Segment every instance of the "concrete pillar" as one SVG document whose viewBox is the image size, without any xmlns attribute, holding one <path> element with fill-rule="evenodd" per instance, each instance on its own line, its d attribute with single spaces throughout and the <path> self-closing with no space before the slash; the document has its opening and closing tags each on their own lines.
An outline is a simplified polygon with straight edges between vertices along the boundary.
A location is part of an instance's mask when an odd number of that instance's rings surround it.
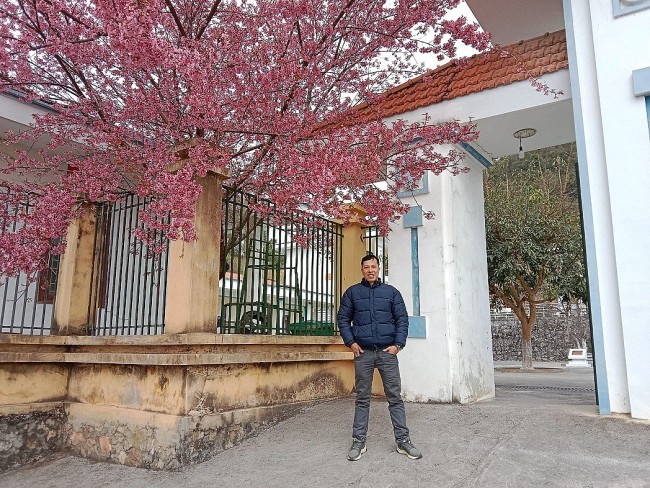
<svg viewBox="0 0 650 488">
<path fill-rule="evenodd" d="M 403 225 L 394 225 L 389 243 L 390 283 L 402 292 L 409 314 L 409 337 L 405 349 L 400 354 L 400 367 L 402 379 L 402 396 L 408 401 L 469 403 L 494 396 L 494 373 L 492 359 L 491 332 L 485 239 L 482 166 L 471 158 L 464 162 L 472 171 L 455 176 L 445 172 L 437 176 L 427 174 L 417 198 L 402 196 L 403 201 L 415 208 L 420 205 L 434 213 L 436 218 L 432 220 L 421 219 L 418 210 L 404 216 Z M 420 312 L 416 309 L 418 291 Z M 418 250 L 418 260 L 413 259 Z"/>
<path fill-rule="evenodd" d="M 367 214 L 365 210 L 359 205 L 354 204 L 345 209 L 353 213 L 352 221 L 348 225 L 343 228 L 342 251 L 342 291 L 344 291 L 350 286 L 360 281 L 361 277 L 361 259 L 367 254 L 365 240 L 364 242 L 365 232 L 364 227 L 362 224 L 364 218 Z"/>
<path fill-rule="evenodd" d="M 97 220 L 95 207 L 89 205 L 83 209 L 79 217 L 73 221 L 68 230 L 66 251 L 61 257 L 59 269 L 52 333 L 58 335 L 86 335 L 90 332 L 88 326 L 91 295 L 91 287 L 96 227 Z"/>
<path fill-rule="evenodd" d="M 203 189 L 195 208 L 195 219 L 196 239 L 190 243 L 179 240 L 170 242 L 168 260 L 167 290 L 165 316 L 165 334 L 200 332 L 215 333 L 219 303 L 220 244 L 222 221 L 222 182 L 228 175 L 226 171 L 211 172 L 206 176 L 197 180 Z"/>
</svg>

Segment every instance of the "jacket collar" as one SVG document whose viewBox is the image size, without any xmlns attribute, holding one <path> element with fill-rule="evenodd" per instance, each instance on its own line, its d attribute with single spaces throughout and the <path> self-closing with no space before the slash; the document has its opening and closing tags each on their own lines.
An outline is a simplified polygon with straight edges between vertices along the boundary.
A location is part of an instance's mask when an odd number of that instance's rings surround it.
<svg viewBox="0 0 650 488">
<path fill-rule="evenodd" d="M 373 286 L 371 286 L 369 282 L 364 279 L 366 278 L 362 278 L 361 283 L 364 286 L 369 287 L 376 287 L 382 285 L 381 278 L 377 278 Z"/>
</svg>

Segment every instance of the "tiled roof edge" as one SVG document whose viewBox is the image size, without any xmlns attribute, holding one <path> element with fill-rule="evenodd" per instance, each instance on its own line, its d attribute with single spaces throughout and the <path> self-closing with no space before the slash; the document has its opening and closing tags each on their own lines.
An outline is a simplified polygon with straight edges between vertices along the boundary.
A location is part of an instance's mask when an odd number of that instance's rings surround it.
<svg viewBox="0 0 650 488">
<path fill-rule="evenodd" d="M 443 73 L 460 64 L 464 64 L 457 76 L 453 78 L 452 83 L 457 83 L 463 79 L 462 73 L 468 73 L 471 69 L 480 66 L 480 61 L 496 56 L 501 57 L 501 52 L 515 53 L 521 55 L 538 48 L 539 40 L 556 37 L 562 34 L 562 40 L 557 39 L 551 46 L 560 42 L 566 42 L 564 36 L 564 29 L 553 32 L 547 32 L 534 38 L 523 40 L 504 46 L 497 45 L 488 51 L 482 52 L 466 58 L 461 58 L 461 63 L 457 60 L 452 60 L 388 90 L 377 96 L 382 98 L 382 101 L 375 104 L 361 103 L 352 110 L 360 113 L 373 107 L 389 116 L 397 115 L 430 105 L 474 93 L 524 80 L 529 77 L 524 74 L 508 70 L 508 75 L 502 79 L 489 79 L 485 81 L 485 85 L 479 89 L 451 90 L 433 97 L 423 97 L 418 102 L 403 100 L 403 107 L 392 107 L 399 101 L 400 93 L 409 90 L 413 92 L 419 91 L 418 85 L 423 85 L 422 92 L 426 89 L 436 87 L 435 78 Z M 553 64 L 549 63 L 544 64 L 542 68 L 533 66 L 529 67 L 528 71 L 539 71 L 541 75 L 557 71 L 566 66 L 560 66 L 563 62 Z M 538 76 L 530 74 L 534 78 Z M 525 59 L 522 63 L 526 63 Z"/>
</svg>

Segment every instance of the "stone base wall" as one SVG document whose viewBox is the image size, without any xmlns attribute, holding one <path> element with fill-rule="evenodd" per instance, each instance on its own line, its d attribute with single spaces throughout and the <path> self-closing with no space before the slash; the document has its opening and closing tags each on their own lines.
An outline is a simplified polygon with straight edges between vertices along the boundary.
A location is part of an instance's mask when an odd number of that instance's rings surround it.
<svg viewBox="0 0 650 488">
<path fill-rule="evenodd" d="M 294 415 L 311 402 L 237 410 L 224 413 L 180 416 L 131 410 L 112 407 L 101 407 L 78 404 L 69 405 L 69 420 L 66 426 L 66 447 L 70 452 L 85 458 L 150 469 L 179 471 L 190 465 L 202 462 L 273 425 Z"/>
<path fill-rule="evenodd" d="M 303 407 L 318 401 L 350 394 L 354 384 L 353 356 L 338 337 L 248 336 L 224 336 L 212 334 L 196 334 L 129 337 L 23 336 L 0 334 L 0 470 L 39 460 L 59 450 L 66 450 L 86 458 L 152 469 L 177 470 L 205 460 L 274 424 L 294 415 Z M 32 411 L 45 404 L 58 405 L 56 409 Z"/>
<path fill-rule="evenodd" d="M 0 473 L 30 463 L 46 459 L 54 453 L 62 449 L 64 445 L 64 428 L 66 416 L 62 403 L 50 408 L 23 413 L 0 414 Z"/>
<path fill-rule="evenodd" d="M 534 361 L 567 361 L 568 350 L 577 347 L 584 342 L 591 354 L 591 335 L 588 310 L 583 306 L 574 306 L 567 313 L 561 306 L 553 304 L 545 304 L 538 307 L 538 318 L 532 333 L 532 349 Z M 521 325 L 514 313 L 507 311 L 500 311 L 491 313 L 492 327 L 493 359 L 505 361 L 521 361 Z"/>
<path fill-rule="evenodd" d="M 296 414 L 303 408 L 315 402 L 306 402 L 245 409 L 219 413 L 198 413 L 194 415 L 179 416 L 113 407 L 104 407 L 74 403 L 64 405 L 60 404 L 49 410 L 18 414 L 0 415 L 0 473 L 28 464 L 45 460 L 58 452 L 66 451 L 85 458 L 150 469 L 179 471 L 190 465 L 206 461 L 215 455 L 238 444 L 244 440 Z"/>
</svg>

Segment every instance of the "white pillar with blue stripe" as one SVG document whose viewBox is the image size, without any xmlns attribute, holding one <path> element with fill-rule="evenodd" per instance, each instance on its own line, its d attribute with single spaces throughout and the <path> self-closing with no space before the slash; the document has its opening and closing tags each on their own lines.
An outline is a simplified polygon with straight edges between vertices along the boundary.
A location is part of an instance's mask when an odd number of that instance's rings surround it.
<svg viewBox="0 0 650 488">
<path fill-rule="evenodd" d="M 456 176 L 446 173 L 437 175 L 426 173 L 417 189 L 399 194 L 404 202 L 411 205 L 411 209 L 393 229 L 388 239 L 389 282 L 402 292 L 409 311 L 409 334 L 406 347 L 399 355 L 404 398 L 411 401 L 467 403 L 494 396 L 494 383 L 485 244 L 482 174 L 483 167 L 471 153 L 463 148 L 468 154 L 467 164 L 472 171 Z M 434 213 L 434 219 L 424 219 L 423 211 Z"/>
</svg>

